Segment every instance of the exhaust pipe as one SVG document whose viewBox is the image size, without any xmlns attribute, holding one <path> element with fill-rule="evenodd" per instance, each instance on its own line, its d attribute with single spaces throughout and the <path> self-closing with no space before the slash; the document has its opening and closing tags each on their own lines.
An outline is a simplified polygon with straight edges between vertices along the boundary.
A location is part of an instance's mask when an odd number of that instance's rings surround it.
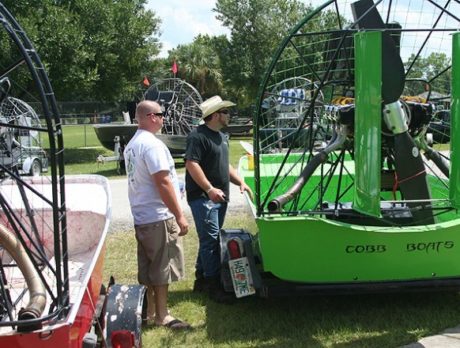
<svg viewBox="0 0 460 348">
<path fill-rule="evenodd" d="M 46 290 L 33 264 L 25 250 L 16 236 L 4 226 L 0 223 L 0 243 L 16 262 L 23 275 L 29 290 L 29 302 L 26 307 L 20 310 L 18 316 L 18 320 L 28 320 L 40 318 L 46 306 Z M 27 326 L 27 330 L 33 330 L 37 328 L 33 325 Z M 20 330 L 21 326 L 17 329 Z"/>
<path fill-rule="evenodd" d="M 291 201 L 296 197 L 312 175 L 319 166 L 327 161 L 330 153 L 342 147 L 347 137 L 348 131 L 347 126 L 342 126 L 339 130 L 338 134 L 334 136 L 328 146 L 323 150 L 314 156 L 312 159 L 303 170 L 292 186 L 284 193 L 270 201 L 267 206 L 270 213 L 280 212 L 284 205 Z"/>
</svg>

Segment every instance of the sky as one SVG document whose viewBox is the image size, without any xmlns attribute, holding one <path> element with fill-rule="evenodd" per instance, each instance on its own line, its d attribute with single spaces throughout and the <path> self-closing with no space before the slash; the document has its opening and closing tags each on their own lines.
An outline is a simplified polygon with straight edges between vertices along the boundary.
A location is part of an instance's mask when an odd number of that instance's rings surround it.
<svg viewBox="0 0 460 348">
<path fill-rule="evenodd" d="M 160 57 L 167 57 L 167 52 L 178 45 L 191 43 L 196 36 L 200 34 L 207 34 L 211 36 L 224 34 L 229 35 L 229 30 L 221 26 L 221 22 L 215 18 L 216 13 L 212 11 L 215 5 L 215 0 L 148 0 L 147 8 L 153 10 L 162 21 L 161 30 L 160 41 L 163 45 Z"/>
<path fill-rule="evenodd" d="M 229 36 L 229 30 L 221 25 L 221 22 L 215 18 L 216 13 L 211 10 L 215 7 L 215 0 L 149 0 L 147 4 L 147 8 L 153 10 L 162 21 L 161 30 L 160 41 L 163 45 L 160 57 L 167 57 L 167 52 L 178 45 L 191 43 L 198 34 L 206 34 L 213 36 L 224 34 Z M 321 4 L 326 0 L 306 0 L 315 4 Z"/>
</svg>

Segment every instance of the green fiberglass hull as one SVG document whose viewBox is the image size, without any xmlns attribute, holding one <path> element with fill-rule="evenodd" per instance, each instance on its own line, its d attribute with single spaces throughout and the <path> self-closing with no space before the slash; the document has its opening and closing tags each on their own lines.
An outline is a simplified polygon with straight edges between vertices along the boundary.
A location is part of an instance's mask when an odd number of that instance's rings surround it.
<svg viewBox="0 0 460 348">
<path fill-rule="evenodd" d="M 460 277 L 460 219 L 428 226 L 417 226 L 401 228 L 375 227 L 347 224 L 322 218 L 300 216 L 302 217 L 265 217 L 257 219 L 259 251 L 262 257 L 264 271 L 273 273 L 277 277 L 286 281 L 321 283 L 426 280 Z"/>
<path fill-rule="evenodd" d="M 305 213 L 309 207 L 306 203 L 303 214 L 257 214 L 254 206 L 254 213 L 258 229 L 255 248 L 261 262 L 261 271 L 270 273 L 281 280 L 307 284 L 319 284 L 393 282 L 446 280 L 460 278 L 460 214 L 452 209 L 436 216 L 436 223 L 428 225 L 396 226 L 379 226 L 371 222 L 376 220 L 357 219 L 352 222 L 342 221 L 330 214 Z M 272 174 L 284 155 L 264 155 L 259 163 L 260 183 L 263 192 L 272 180 Z M 254 172 L 248 169 L 247 157 L 243 157 L 240 162 L 239 171 L 249 185 L 254 185 Z M 303 191 L 307 193 L 318 188 L 324 168 L 319 168 L 310 179 Z M 429 180 L 434 199 L 441 201 L 448 195 L 437 180 Z M 300 164 L 295 164 L 296 160 L 294 156 L 292 166 L 287 165 L 285 182 L 292 183 L 298 175 Z M 345 161 L 348 174 L 342 181 L 353 181 L 354 161 Z M 335 196 L 334 188 L 330 188 L 323 191 L 325 200 Z M 353 189 L 341 199 L 353 203 Z M 392 197 L 393 192 L 382 192 L 382 196 Z M 332 177 L 330 187 L 335 187 L 333 183 L 339 179 Z M 275 191 L 273 197 L 280 192 Z"/>
</svg>

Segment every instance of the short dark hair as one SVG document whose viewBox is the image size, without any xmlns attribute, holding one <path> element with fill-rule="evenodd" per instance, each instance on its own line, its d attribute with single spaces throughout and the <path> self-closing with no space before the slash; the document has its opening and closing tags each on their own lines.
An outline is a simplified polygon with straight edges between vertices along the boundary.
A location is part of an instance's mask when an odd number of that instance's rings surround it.
<svg viewBox="0 0 460 348">
<path fill-rule="evenodd" d="M 204 122 L 209 122 L 212 118 L 213 115 L 217 113 L 218 113 L 219 110 L 218 110 L 214 112 L 204 118 L 203 119 Z"/>
</svg>

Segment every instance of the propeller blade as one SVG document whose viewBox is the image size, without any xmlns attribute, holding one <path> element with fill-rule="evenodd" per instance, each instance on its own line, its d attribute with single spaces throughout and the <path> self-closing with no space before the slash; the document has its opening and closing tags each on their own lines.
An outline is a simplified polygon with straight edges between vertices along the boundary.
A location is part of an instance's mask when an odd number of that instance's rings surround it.
<svg viewBox="0 0 460 348">
<path fill-rule="evenodd" d="M 394 135 L 395 165 L 397 176 L 398 184 L 405 200 L 425 200 L 431 197 L 424 164 L 419 150 L 414 141 L 407 131 L 406 132 Z M 407 203 L 411 209 L 414 221 L 421 222 L 428 224 L 434 223 L 432 210 L 422 207 L 424 209 L 416 209 L 424 204 L 419 202 Z"/>
<path fill-rule="evenodd" d="M 382 97 L 385 105 L 399 100 L 404 88 L 405 77 L 404 66 L 398 51 L 395 40 L 385 31 L 382 34 Z M 353 16 L 359 28 L 366 29 L 384 29 L 386 27 L 376 7 L 372 8 L 374 4 L 372 0 L 361 0 L 351 4 Z"/>
</svg>

